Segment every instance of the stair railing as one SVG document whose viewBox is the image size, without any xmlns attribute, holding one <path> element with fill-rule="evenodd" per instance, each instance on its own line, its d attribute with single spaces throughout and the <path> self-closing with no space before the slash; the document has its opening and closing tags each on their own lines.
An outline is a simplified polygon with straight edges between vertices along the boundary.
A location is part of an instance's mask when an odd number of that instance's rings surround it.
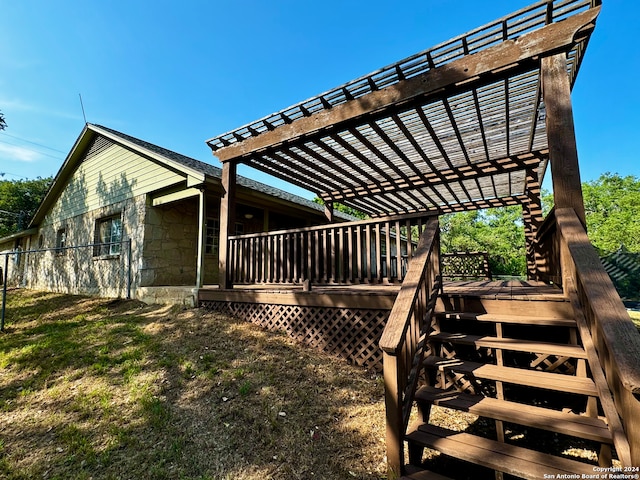
<svg viewBox="0 0 640 480">
<path fill-rule="evenodd" d="M 390 478 L 396 478 L 401 474 L 404 461 L 404 449 L 403 438 L 408 424 L 426 345 L 426 339 L 437 297 L 441 290 L 439 224 L 438 217 L 432 217 L 428 221 L 422 234 L 414 256 L 409 264 L 408 271 L 390 314 L 379 344 L 383 352 L 383 365 L 385 388 L 387 461 Z"/>
<path fill-rule="evenodd" d="M 564 290 L 569 297 L 575 296 L 588 329 L 617 411 L 626 435 L 630 452 L 626 454 L 622 451 L 618 451 L 619 459 L 629 467 L 640 465 L 640 392 L 640 335 L 630 319 L 622 302 L 595 249 L 590 242 L 585 230 L 573 209 L 555 209 L 555 220 L 557 231 L 549 245 L 554 245 L 559 249 L 550 258 L 559 256 Z M 616 445 L 617 451 L 625 448 Z"/>
</svg>

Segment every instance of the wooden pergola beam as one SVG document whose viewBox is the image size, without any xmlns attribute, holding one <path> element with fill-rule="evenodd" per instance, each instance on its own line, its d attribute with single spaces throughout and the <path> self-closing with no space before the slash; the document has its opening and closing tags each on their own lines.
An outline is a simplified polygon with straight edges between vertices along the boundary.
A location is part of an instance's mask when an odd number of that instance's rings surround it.
<svg viewBox="0 0 640 480">
<path fill-rule="evenodd" d="M 414 190 L 425 187 L 432 187 L 438 185 L 447 185 L 453 182 L 460 182 L 464 180 L 481 178 L 507 172 L 533 168 L 537 167 L 548 155 L 548 150 L 524 154 L 473 164 L 465 165 L 461 167 L 444 170 L 428 172 L 420 176 L 414 176 L 407 178 L 401 178 L 393 182 L 383 182 L 329 192 L 321 197 L 326 201 L 341 201 L 373 195 L 394 192 Z"/>
<path fill-rule="evenodd" d="M 528 201 L 527 195 L 512 195 L 506 197 L 476 200 L 466 202 L 454 203 L 432 206 L 434 207 L 416 209 L 412 211 L 404 213 L 393 213 L 393 215 L 401 214 L 403 215 L 426 214 L 440 215 L 444 214 L 467 211 L 510 206 L 521 205 Z M 371 215 L 371 218 L 376 219 L 381 215 Z M 357 204 L 357 199 L 353 204 Z M 381 216 L 386 216 L 386 213 Z"/>
<path fill-rule="evenodd" d="M 217 150 L 213 153 L 223 162 L 248 156 L 255 152 L 298 139 L 305 138 L 347 122 L 407 103 L 418 98 L 439 95 L 444 91 L 479 81 L 487 77 L 502 78 L 521 67 L 523 63 L 535 62 L 542 56 L 554 52 L 565 51 L 584 35 L 593 29 L 601 7 L 596 7 L 568 18 L 561 22 L 551 24 L 512 40 L 507 40 L 500 44 L 461 58 L 417 76 L 336 106 L 328 110 L 322 110 L 310 116 L 300 118 L 292 122 Z"/>
</svg>

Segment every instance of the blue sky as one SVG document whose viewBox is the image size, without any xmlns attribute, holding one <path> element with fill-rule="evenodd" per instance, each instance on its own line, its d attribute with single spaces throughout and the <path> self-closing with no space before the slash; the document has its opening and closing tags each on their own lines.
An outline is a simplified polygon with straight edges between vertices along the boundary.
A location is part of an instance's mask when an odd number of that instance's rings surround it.
<svg viewBox="0 0 640 480">
<path fill-rule="evenodd" d="M 205 144 L 205 140 L 356 78 L 533 3 L 529 0 L 426 0 L 401 2 L 333 0 L 309 2 L 283 0 L 259 1 L 155 1 L 116 0 L 103 2 L 67 0 L 62 2 L 0 0 L 0 107 L 9 126 L 0 136 L 0 178 L 11 180 L 55 175 L 84 125 L 79 97 L 81 93 L 88 122 L 103 125 L 219 166 Z M 583 180 L 592 180 L 607 171 L 640 177 L 640 163 L 635 149 L 638 130 L 640 59 L 636 46 L 640 1 L 603 0 L 603 8 L 572 96 Z M 265 181 L 259 174 L 241 168 L 240 173 Z M 280 184 L 275 185 L 298 193 L 302 191 Z"/>
</svg>

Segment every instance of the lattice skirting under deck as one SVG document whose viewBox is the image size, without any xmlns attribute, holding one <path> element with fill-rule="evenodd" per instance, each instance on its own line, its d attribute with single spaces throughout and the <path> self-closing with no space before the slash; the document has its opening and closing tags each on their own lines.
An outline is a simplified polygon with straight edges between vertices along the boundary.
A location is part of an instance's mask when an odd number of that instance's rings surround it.
<svg viewBox="0 0 640 480">
<path fill-rule="evenodd" d="M 371 309 L 335 308 L 231 302 L 209 301 L 201 301 L 199 306 L 214 311 L 231 314 L 269 330 L 285 331 L 293 338 L 305 344 L 342 357 L 354 364 L 379 371 L 382 371 L 382 352 L 379 347 L 378 343 L 389 314 L 389 310 Z"/>
</svg>

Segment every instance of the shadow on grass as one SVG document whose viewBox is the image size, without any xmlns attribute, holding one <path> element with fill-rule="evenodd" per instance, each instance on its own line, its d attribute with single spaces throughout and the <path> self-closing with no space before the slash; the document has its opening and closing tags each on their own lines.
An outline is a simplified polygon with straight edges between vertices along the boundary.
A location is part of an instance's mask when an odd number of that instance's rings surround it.
<svg viewBox="0 0 640 480">
<path fill-rule="evenodd" d="M 384 476 L 384 411 L 381 382 L 375 375 L 347 365 L 342 361 L 298 345 L 285 336 L 262 331 L 255 326 L 215 314 L 198 311 L 143 306 L 137 302 L 109 301 L 83 297 L 17 291 L 10 292 L 7 322 L 10 331 L 0 336 L 0 367 L 4 372 L 0 384 L 0 476 L 4 478 L 182 478 L 186 479 L 269 478 L 375 479 Z"/>
</svg>

